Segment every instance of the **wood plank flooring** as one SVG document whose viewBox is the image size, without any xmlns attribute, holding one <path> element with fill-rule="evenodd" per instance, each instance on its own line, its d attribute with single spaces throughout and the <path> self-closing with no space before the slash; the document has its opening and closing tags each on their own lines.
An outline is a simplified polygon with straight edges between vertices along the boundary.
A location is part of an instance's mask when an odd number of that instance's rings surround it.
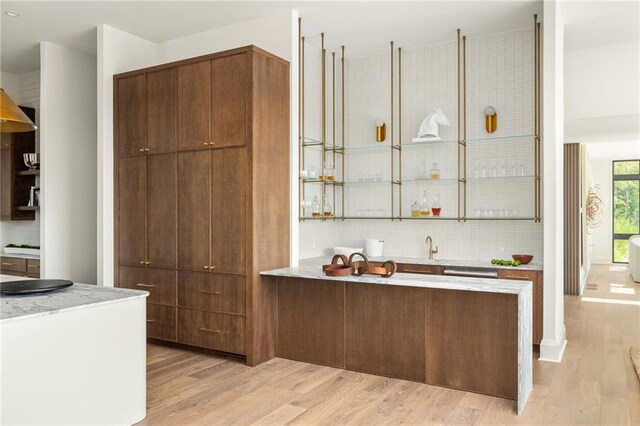
<svg viewBox="0 0 640 426">
<path fill-rule="evenodd" d="M 640 425 L 640 381 L 636 375 L 628 354 L 629 346 L 640 346 L 640 285 L 632 282 L 624 265 L 594 265 L 589 275 L 587 289 L 582 297 L 565 296 L 565 324 L 567 329 L 568 343 L 562 364 L 534 361 L 533 390 L 523 415 L 516 416 L 513 401 L 449 389 L 276 358 L 255 368 L 247 367 L 237 360 L 153 344 L 148 345 L 148 414 L 142 425 L 192 425 L 369 424 L 373 425 L 428 424 L 493 425 L 508 424 L 569 424 Z"/>
</svg>

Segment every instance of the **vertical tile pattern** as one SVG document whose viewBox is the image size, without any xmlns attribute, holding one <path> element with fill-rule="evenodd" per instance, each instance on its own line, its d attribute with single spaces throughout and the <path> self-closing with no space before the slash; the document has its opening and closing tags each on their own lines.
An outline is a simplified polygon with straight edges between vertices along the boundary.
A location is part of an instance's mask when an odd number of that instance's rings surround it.
<svg viewBox="0 0 640 426">
<path fill-rule="evenodd" d="M 492 210 L 495 218 L 505 214 L 527 217 L 534 216 L 533 141 L 533 29 L 527 29 L 467 39 L 467 137 L 470 141 L 467 153 L 467 217 L 485 216 Z M 456 42 L 402 49 L 402 171 L 403 175 L 402 202 L 403 215 L 410 215 L 411 203 L 422 198 L 423 192 L 427 191 L 429 205 L 437 192 L 442 206 L 442 216 L 457 217 L 456 100 Z M 365 237 L 385 239 L 385 255 L 426 256 L 425 236 L 431 235 L 440 250 L 438 257 L 462 257 L 474 259 L 509 258 L 512 253 L 533 254 L 538 261 L 542 260 L 542 224 L 529 221 L 396 221 L 370 219 L 345 221 L 303 222 L 300 226 L 300 258 L 328 254 L 333 246 L 363 247 Z M 349 151 L 346 155 L 346 216 L 387 216 L 391 214 L 390 107 L 390 57 L 388 53 L 346 60 L 346 144 L 348 148 L 381 148 Z M 450 121 L 450 127 L 440 126 L 441 141 L 424 146 L 412 145 L 411 139 L 416 136 L 422 120 L 437 108 L 441 108 Z M 485 132 L 484 107 L 494 106 L 498 114 L 498 129 L 492 135 Z M 380 144 L 375 143 L 375 118 L 383 118 L 387 125 L 387 140 Z M 436 162 L 442 176 L 439 181 L 416 180 L 424 169 L 430 170 Z M 305 85 L 307 105 L 318 103 L 311 96 L 312 90 Z M 396 123 L 394 143 L 398 143 L 398 108 L 395 104 L 394 112 Z M 309 128 L 313 116 L 307 106 L 305 125 Z M 482 141 L 489 137 L 505 137 L 501 140 Z M 307 72 L 304 77 L 309 85 L 311 79 Z M 397 52 L 394 73 L 398 73 Z M 396 81 L 394 86 L 396 102 L 398 94 Z M 396 188 L 396 215 L 398 201 Z"/>
</svg>

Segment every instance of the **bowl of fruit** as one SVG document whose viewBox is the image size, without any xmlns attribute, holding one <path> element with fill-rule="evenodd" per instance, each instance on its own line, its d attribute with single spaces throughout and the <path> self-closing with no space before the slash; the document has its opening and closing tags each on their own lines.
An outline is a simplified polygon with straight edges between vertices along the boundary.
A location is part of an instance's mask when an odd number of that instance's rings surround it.
<svg viewBox="0 0 640 426">
<path fill-rule="evenodd" d="M 515 260 L 495 259 L 491 259 L 491 264 L 499 266 L 508 266 L 517 267 L 521 265 L 522 264 L 520 260 Z"/>
<path fill-rule="evenodd" d="M 517 255 L 512 255 L 512 258 L 517 261 L 518 261 L 522 264 L 526 264 L 530 263 L 534 256 L 532 255 L 527 255 L 515 254 Z"/>
</svg>

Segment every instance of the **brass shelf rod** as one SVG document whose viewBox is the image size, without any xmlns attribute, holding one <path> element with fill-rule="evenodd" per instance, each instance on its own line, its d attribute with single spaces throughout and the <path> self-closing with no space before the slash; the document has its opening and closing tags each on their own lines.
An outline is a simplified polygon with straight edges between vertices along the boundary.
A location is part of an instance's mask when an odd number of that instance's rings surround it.
<svg viewBox="0 0 640 426">
<path fill-rule="evenodd" d="M 321 138 L 322 144 L 321 165 L 322 169 L 320 173 L 323 177 L 326 169 L 326 53 L 324 39 L 324 31 L 321 35 L 321 113 Z M 326 186 L 323 182 L 322 189 L 322 199 L 321 203 L 322 209 L 323 219 L 324 221 L 325 204 L 326 190 Z"/>
<path fill-rule="evenodd" d="M 341 158 L 342 164 L 342 180 L 344 181 L 346 177 L 345 162 L 345 117 L 345 72 L 344 67 L 345 61 L 344 59 L 345 47 L 343 44 L 341 47 L 341 143 L 343 154 Z M 345 189 L 344 186 L 341 192 L 342 196 L 342 203 L 341 207 L 342 217 L 343 221 L 345 218 Z"/>
<path fill-rule="evenodd" d="M 335 97 L 336 93 L 335 86 L 336 82 L 335 77 L 335 52 L 332 52 L 332 67 L 331 71 L 332 75 L 332 147 L 333 145 L 332 154 L 332 164 L 333 170 L 334 178 L 335 180 L 337 172 L 336 165 L 336 126 L 335 122 L 336 118 L 336 99 Z M 332 189 L 333 209 L 333 213 L 335 217 L 337 211 L 336 198 L 336 191 L 334 185 Z"/>
<path fill-rule="evenodd" d="M 398 154 L 398 180 L 397 182 L 400 186 L 398 190 L 399 206 L 399 217 L 402 218 L 402 152 L 401 148 L 402 144 L 402 51 L 401 47 L 398 47 L 398 148 L 397 146 Z M 393 181 L 393 175 L 391 180 Z"/>
<path fill-rule="evenodd" d="M 463 36 L 463 44 L 462 48 L 463 54 L 463 127 L 463 151 L 464 151 L 462 159 L 463 163 L 463 188 L 464 192 L 463 199 L 463 221 L 466 221 L 467 217 L 466 177 L 467 173 L 467 150 L 466 146 L 467 134 L 467 81 L 466 74 L 467 76 L 466 67 L 466 36 Z"/>
<path fill-rule="evenodd" d="M 394 157 L 393 153 L 394 139 L 394 108 L 393 104 L 394 100 L 393 91 L 394 69 L 394 43 L 392 40 L 390 43 L 390 111 L 391 115 L 390 118 L 391 124 L 390 128 L 391 132 L 390 141 L 391 151 L 390 155 L 391 161 L 391 181 L 393 181 L 394 175 Z M 393 222 L 394 206 L 394 187 L 392 183 L 391 188 L 391 219 Z"/>
<path fill-rule="evenodd" d="M 458 191 L 457 196 L 457 212 L 458 222 L 461 218 L 460 216 L 461 211 L 460 206 L 461 188 L 459 180 L 460 180 L 460 145 L 461 139 L 460 102 L 461 69 L 461 63 L 460 59 L 461 55 L 460 29 L 457 29 L 457 40 L 456 44 L 457 50 L 457 83 L 456 87 L 457 103 L 457 115 L 456 119 L 457 127 L 457 136 L 458 144 L 456 145 L 457 159 L 457 167 L 458 183 L 457 187 Z"/>
</svg>

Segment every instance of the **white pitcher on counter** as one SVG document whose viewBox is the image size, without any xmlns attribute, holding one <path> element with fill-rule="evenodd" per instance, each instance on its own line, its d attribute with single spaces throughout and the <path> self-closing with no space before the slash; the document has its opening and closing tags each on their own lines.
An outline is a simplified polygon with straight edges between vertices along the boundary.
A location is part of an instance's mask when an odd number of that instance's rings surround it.
<svg viewBox="0 0 640 426">
<path fill-rule="evenodd" d="M 383 255 L 383 249 L 384 241 L 376 238 L 369 238 L 365 240 L 365 246 L 366 254 L 371 257 L 378 257 Z"/>
</svg>

